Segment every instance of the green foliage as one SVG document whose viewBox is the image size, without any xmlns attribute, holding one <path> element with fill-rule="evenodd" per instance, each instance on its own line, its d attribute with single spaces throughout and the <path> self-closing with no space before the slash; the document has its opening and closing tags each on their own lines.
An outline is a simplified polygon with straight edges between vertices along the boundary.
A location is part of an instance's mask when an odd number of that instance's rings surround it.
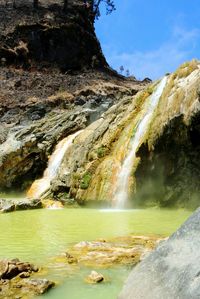
<svg viewBox="0 0 200 299">
<path fill-rule="evenodd" d="M 114 1 L 112 0 L 91 0 L 89 1 L 88 1 L 92 7 L 93 13 L 96 19 L 98 19 L 99 18 L 101 14 L 100 11 L 100 5 L 104 3 L 106 8 L 106 13 L 107 15 L 112 13 L 116 8 L 115 7 Z"/>
<path fill-rule="evenodd" d="M 192 61 L 188 62 L 186 62 L 179 67 L 174 74 L 175 78 L 177 77 L 180 78 L 185 78 L 189 76 L 192 72 L 198 68 L 198 61 L 194 59 Z"/>
<path fill-rule="evenodd" d="M 96 152 L 97 152 L 98 159 L 99 158 L 101 158 L 105 156 L 106 148 L 103 146 L 102 146 L 98 148 Z"/>
<path fill-rule="evenodd" d="M 80 188 L 85 190 L 86 189 L 89 187 L 89 183 L 90 183 L 92 177 L 90 173 L 88 172 L 86 172 L 83 176 L 81 181 Z"/>
</svg>

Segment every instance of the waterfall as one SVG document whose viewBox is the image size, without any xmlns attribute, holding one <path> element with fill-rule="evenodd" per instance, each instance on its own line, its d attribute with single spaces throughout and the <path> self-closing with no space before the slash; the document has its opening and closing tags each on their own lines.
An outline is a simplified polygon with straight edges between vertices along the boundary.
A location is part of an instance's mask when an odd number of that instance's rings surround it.
<svg viewBox="0 0 200 299">
<path fill-rule="evenodd" d="M 38 180 L 34 181 L 32 185 L 28 191 L 27 196 L 30 198 L 40 198 L 50 187 L 51 182 L 56 176 L 63 159 L 66 152 L 71 146 L 73 144 L 73 140 L 82 132 L 82 130 L 65 138 L 58 143 L 52 155 L 50 156 L 46 170 L 45 170 L 42 178 Z"/>
<path fill-rule="evenodd" d="M 144 140 L 143 139 L 149 127 L 154 112 L 158 104 L 163 91 L 165 86 L 167 82 L 167 77 L 164 77 L 158 85 L 155 92 L 149 97 L 148 101 L 144 107 L 145 113 L 143 117 L 139 122 L 137 126 L 136 131 L 133 137 L 130 141 L 128 153 L 122 164 L 117 180 L 113 201 L 116 208 L 125 208 L 128 198 L 129 180 L 136 155 L 136 153 L 139 147 Z"/>
</svg>

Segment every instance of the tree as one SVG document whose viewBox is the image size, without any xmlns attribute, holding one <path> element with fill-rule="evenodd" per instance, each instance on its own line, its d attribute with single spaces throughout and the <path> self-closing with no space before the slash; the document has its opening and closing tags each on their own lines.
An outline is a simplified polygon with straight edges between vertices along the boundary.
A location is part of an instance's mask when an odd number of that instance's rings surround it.
<svg viewBox="0 0 200 299">
<path fill-rule="evenodd" d="M 130 72 L 128 68 L 126 71 L 126 76 L 129 77 L 130 77 Z"/>
<path fill-rule="evenodd" d="M 106 14 L 110 14 L 111 13 L 116 9 L 115 6 L 114 1 L 112 0 L 92 0 L 88 1 L 92 9 L 94 16 L 94 18 L 98 19 L 99 18 L 101 14 L 100 13 L 100 6 L 103 2 L 105 4 L 106 8 Z"/>
<path fill-rule="evenodd" d="M 122 66 L 120 66 L 120 72 L 122 75 L 124 71 L 124 67 Z"/>
</svg>

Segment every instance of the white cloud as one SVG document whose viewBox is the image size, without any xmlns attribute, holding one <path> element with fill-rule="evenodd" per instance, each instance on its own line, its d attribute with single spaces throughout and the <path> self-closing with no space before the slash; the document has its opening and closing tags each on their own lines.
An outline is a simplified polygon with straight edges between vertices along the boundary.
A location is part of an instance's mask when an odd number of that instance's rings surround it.
<svg viewBox="0 0 200 299">
<path fill-rule="evenodd" d="M 170 40 L 163 44 L 157 49 L 150 51 L 143 52 L 137 51 L 133 53 L 115 53 L 109 50 L 110 49 L 105 49 L 107 53 L 107 59 L 111 66 L 119 70 L 120 65 L 122 65 L 126 68 L 130 70 L 132 74 L 139 78 L 149 77 L 153 79 L 159 78 L 168 72 L 174 71 L 180 64 L 189 59 L 191 59 L 193 51 L 195 48 L 198 40 L 200 36 L 200 30 L 196 29 L 191 30 L 187 31 L 179 27 L 175 27 L 172 33 L 172 36 Z"/>
</svg>

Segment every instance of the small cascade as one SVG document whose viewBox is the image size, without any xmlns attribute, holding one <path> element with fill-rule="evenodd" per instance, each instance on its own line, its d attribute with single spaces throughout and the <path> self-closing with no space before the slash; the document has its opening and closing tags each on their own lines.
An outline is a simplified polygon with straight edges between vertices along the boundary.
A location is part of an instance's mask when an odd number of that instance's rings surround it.
<svg viewBox="0 0 200 299">
<path fill-rule="evenodd" d="M 137 150 L 144 140 L 144 136 L 148 129 L 154 112 L 159 102 L 159 100 L 166 85 L 167 81 L 167 77 L 164 77 L 158 85 L 156 91 L 150 96 L 148 101 L 144 108 L 146 111 L 143 117 L 138 124 L 134 137 L 130 140 L 129 149 L 128 153 L 121 167 L 118 177 L 116 185 L 115 192 L 113 200 L 115 208 L 120 209 L 125 207 L 128 199 L 129 187 L 129 180 L 133 166 L 136 155 Z"/>
<path fill-rule="evenodd" d="M 38 180 L 34 181 L 32 185 L 28 191 L 27 196 L 30 198 L 39 198 L 49 189 L 51 182 L 56 176 L 63 159 L 66 152 L 71 146 L 73 142 L 73 141 L 82 131 L 82 130 L 65 138 L 58 143 L 52 155 L 50 156 L 46 170 L 44 171 L 43 178 L 42 178 Z"/>
</svg>

